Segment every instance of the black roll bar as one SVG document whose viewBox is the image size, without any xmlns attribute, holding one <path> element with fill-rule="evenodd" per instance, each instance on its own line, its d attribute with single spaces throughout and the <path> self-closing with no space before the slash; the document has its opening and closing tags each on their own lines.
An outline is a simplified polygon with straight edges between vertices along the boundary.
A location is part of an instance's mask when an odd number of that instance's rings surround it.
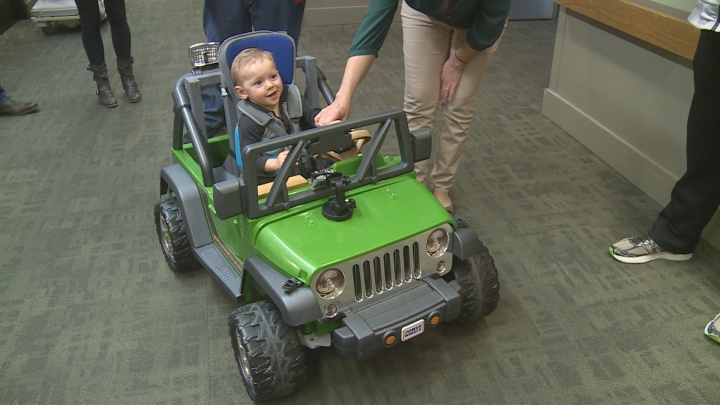
<svg viewBox="0 0 720 405">
<path fill-rule="evenodd" d="M 192 76 L 192 72 L 181 77 L 176 83 L 172 93 L 174 103 L 173 146 L 174 150 L 183 150 L 183 126 L 187 128 L 190 139 L 195 150 L 202 175 L 204 187 L 211 187 L 215 184 L 212 164 L 209 158 L 209 145 L 207 139 L 202 135 L 198 125 L 192 113 L 189 100 L 185 88 L 185 83 L 186 77 Z"/>
</svg>

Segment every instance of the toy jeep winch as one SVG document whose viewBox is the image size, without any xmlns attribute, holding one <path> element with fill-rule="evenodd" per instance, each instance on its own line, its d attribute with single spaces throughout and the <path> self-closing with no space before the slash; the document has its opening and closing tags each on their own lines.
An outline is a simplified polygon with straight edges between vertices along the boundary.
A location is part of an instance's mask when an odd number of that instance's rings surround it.
<svg viewBox="0 0 720 405">
<path fill-rule="evenodd" d="M 304 347 L 332 346 L 342 355 L 363 359 L 383 349 L 407 341 L 444 322 L 469 322 L 489 314 L 496 308 L 500 289 L 493 259 L 472 228 L 449 215 L 421 182 L 416 181 L 412 163 L 430 157 L 430 131 L 409 132 L 403 111 L 386 112 L 234 149 L 233 135 L 205 138 L 202 110 L 196 111 L 199 87 L 215 80 L 227 87 L 223 64 L 239 53 L 237 45 L 249 36 L 229 38 L 220 48 L 220 69 L 195 71 L 179 79 L 173 92 L 175 119 L 172 156 L 173 164 L 161 169 L 160 200 L 155 207 L 155 219 L 159 238 L 168 266 L 179 272 L 205 267 L 241 306 L 229 315 L 231 343 L 248 394 L 255 400 L 275 399 L 299 389 L 306 377 Z M 328 169 L 318 171 L 305 178 L 294 175 L 296 163 L 305 152 L 317 157 L 353 146 L 353 130 L 368 129 L 372 135 L 356 156 L 338 160 Z M 260 153 L 283 147 L 291 149 L 274 182 L 258 187 L 256 165 L 245 165 L 242 172 L 233 167 L 237 159 L 252 163 Z M 312 59 L 294 59 L 294 46 L 290 58 L 293 71 L 297 65 L 314 74 L 305 83 L 324 82 Z M 226 111 L 234 112 L 232 97 L 225 95 Z M 273 51 L 280 70 L 279 51 Z M 183 143 L 184 129 L 191 143 Z M 385 153 L 389 142 L 395 153 Z"/>
</svg>

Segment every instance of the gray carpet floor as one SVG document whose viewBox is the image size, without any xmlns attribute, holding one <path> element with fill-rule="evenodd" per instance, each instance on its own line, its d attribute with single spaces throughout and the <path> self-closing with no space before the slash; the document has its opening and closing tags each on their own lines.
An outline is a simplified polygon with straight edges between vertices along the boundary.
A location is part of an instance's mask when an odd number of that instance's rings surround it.
<svg viewBox="0 0 720 405">
<path fill-rule="evenodd" d="M 608 257 L 608 244 L 646 230 L 661 207 L 541 114 L 542 93 L 549 82 L 556 23 L 552 21 L 512 21 L 485 78 L 464 157 L 452 193 L 459 215 L 474 227 L 495 258 L 501 281 L 501 301 L 495 313 L 472 325 L 445 325 L 363 362 L 341 358 L 330 348 L 307 353 L 311 372 L 306 387 L 277 403 L 330 404 L 717 404 L 720 391 L 720 347 L 706 339 L 700 330 L 720 309 L 720 252 L 703 242 L 690 262 L 623 265 Z M 42 111 L 26 117 L 0 117 L 0 404 L 250 404 L 234 361 L 226 324 L 234 303 L 204 270 L 178 276 L 166 267 L 155 233 L 151 208 L 158 198 L 159 170 L 170 163 L 172 117 L 170 92 L 177 78 L 189 70 L 186 46 L 202 39 L 200 0 L 127 0 L 137 80 L 145 98 L 134 106 L 121 99 L 117 108 L 105 109 L 98 104 L 78 30 L 60 27 L 46 36 L 29 20 L 19 22 L 0 36 L 0 82 L 14 99 L 38 101 Z M 353 117 L 402 107 L 403 74 L 400 26 L 395 24 L 377 62 L 354 98 Z M 304 27 L 298 53 L 315 54 L 334 88 L 338 87 L 349 45 L 358 25 Z M 103 29 L 113 88 L 123 95 L 115 69 L 108 24 Z"/>
</svg>

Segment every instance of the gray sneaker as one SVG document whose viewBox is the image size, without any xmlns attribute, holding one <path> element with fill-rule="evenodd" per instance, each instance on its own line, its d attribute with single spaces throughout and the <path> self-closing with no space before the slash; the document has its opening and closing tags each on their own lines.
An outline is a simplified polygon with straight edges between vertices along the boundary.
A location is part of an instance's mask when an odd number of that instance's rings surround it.
<svg viewBox="0 0 720 405">
<path fill-rule="evenodd" d="M 610 253 L 616 260 L 626 263 L 645 263 L 657 259 L 662 259 L 674 261 L 684 261 L 692 259 L 692 253 L 684 254 L 679 254 L 668 252 L 656 243 L 649 233 L 638 236 L 624 239 L 613 244 L 609 249 Z"/>
<path fill-rule="evenodd" d="M 704 334 L 709 338 L 715 342 L 720 343 L 720 313 L 715 318 L 708 323 L 704 330 Z"/>
</svg>

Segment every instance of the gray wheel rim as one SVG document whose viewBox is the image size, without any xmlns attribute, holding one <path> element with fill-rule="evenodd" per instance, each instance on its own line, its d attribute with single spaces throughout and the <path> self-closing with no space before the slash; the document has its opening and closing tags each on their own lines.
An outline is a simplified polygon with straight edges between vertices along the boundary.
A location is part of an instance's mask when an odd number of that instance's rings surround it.
<svg viewBox="0 0 720 405">
<path fill-rule="evenodd" d="M 248 358 L 247 353 L 242 343 L 242 340 L 239 331 L 234 327 L 235 334 L 235 338 L 237 343 L 238 351 L 237 355 L 241 370 L 245 378 L 249 383 L 253 384 L 253 379 L 251 375 L 250 366 Z"/>
<path fill-rule="evenodd" d="M 169 231 L 166 220 L 161 217 L 160 222 L 162 237 L 162 243 L 163 247 L 168 254 L 172 257 L 173 251 L 172 244 L 170 238 Z"/>
</svg>

